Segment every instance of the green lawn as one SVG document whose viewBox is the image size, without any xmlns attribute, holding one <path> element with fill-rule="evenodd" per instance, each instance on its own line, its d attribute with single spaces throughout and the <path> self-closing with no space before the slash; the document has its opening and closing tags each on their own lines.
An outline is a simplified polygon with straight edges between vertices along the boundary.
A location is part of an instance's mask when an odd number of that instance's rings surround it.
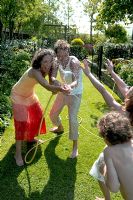
<svg viewBox="0 0 133 200">
<path fill-rule="evenodd" d="M 13 120 L 10 125 L 6 130 L 2 138 L 0 146 L 0 200 L 71 200 L 94 200 L 96 195 L 101 197 L 101 193 L 97 182 L 89 175 L 89 171 L 94 161 L 102 150 L 104 146 L 102 139 L 98 137 L 98 131 L 96 127 L 97 120 L 101 116 L 108 110 L 101 96 L 92 85 L 87 78 L 83 76 L 84 88 L 82 100 L 79 115 L 82 119 L 82 123 L 79 129 L 80 134 L 79 139 L 79 157 L 73 160 L 69 158 L 72 148 L 72 142 L 68 138 L 68 131 L 67 108 L 65 108 L 61 114 L 63 124 L 65 128 L 65 132 L 60 138 L 48 131 L 52 125 L 48 117 L 49 110 L 55 97 L 53 97 L 46 115 L 47 129 L 47 134 L 41 138 L 47 141 L 39 147 L 35 158 L 31 164 L 23 167 L 17 167 L 13 158 L 15 150 L 15 146 Z M 39 98 L 44 108 L 46 105 L 51 94 L 45 90 L 41 86 L 37 86 L 36 90 Z M 111 196 L 113 200 L 120 200 L 122 199 L 118 193 Z M 26 153 L 26 147 L 24 147 L 23 153 Z"/>
</svg>

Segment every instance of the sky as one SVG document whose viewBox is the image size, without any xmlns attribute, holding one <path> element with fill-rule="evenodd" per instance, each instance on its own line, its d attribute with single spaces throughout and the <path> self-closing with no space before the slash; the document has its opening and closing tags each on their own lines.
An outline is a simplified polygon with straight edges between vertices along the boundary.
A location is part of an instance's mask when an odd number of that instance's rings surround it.
<svg viewBox="0 0 133 200">
<path fill-rule="evenodd" d="M 71 2 L 73 10 L 73 14 L 72 21 L 73 24 L 76 24 L 79 33 L 85 33 L 89 34 L 90 32 L 90 27 L 89 16 L 88 18 L 87 14 L 84 13 L 84 8 L 82 3 L 77 0 L 75 0 L 71 1 Z M 131 37 L 133 29 L 133 24 L 129 24 L 131 25 L 125 26 L 125 28 L 127 31 L 128 35 L 130 35 Z M 86 0 L 81 0 L 82 2 L 86 2 Z M 123 23 L 122 25 L 124 25 Z"/>
<path fill-rule="evenodd" d="M 89 27 L 90 25 L 88 16 L 84 13 L 84 9 L 83 2 L 85 2 L 88 0 L 81 0 L 79 3 L 79 0 L 69 0 L 71 6 L 73 10 L 72 15 L 70 18 L 69 24 L 72 25 L 76 25 L 79 33 L 87 33 L 89 34 L 90 30 L 89 32 Z M 61 13 L 62 12 L 64 15 L 64 8 L 67 13 L 67 7 L 67 6 L 65 2 L 66 1 L 63 0 L 62 1 L 62 4 L 60 5 L 61 7 L 61 11 L 60 13 L 59 11 L 59 15 L 63 17 Z M 67 23 L 67 14 L 66 15 L 65 14 L 66 18 L 62 18 L 63 23 L 67 25 L 68 21 Z M 64 5 L 63 2 L 63 1 L 64 1 Z"/>
<path fill-rule="evenodd" d="M 75 0 L 71 1 L 71 2 L 74 13 L 73 11 L 72 21 L 74 25 L 75 23 L 78 29 L 78 32 L 83 33 L 88 33 L 89 35 L 90 29 L 89 17 L 84 13 L 84 8 L 82 3 L 77 0 Z M 85 2 L 85 0 L 82 0 L 82 2 Z"/>
<path fill-rule="evenodd" d="M 89 34 L 90 32 L 90 27 L 89 16 L 88 18 L 87 14 L 84 13 L 84 8 L 83 3 L 84 3 L 89 0 L 81 0 L 79 3 L 79 0 L 69 0 L 73 10 L 73 14 L 70 20 L 70 25 L 75 25 L 76 23 L 77 28 L 79 33 L 85 33 Z M 133 29 L 133 24 L 130 24 L 127 28 L 127 26 L 125 27 L 127 31 L 128 35 L 130 35 L 131 37 Z M 67 20 L 65 23 L 67 24 Z"/>
</svg>

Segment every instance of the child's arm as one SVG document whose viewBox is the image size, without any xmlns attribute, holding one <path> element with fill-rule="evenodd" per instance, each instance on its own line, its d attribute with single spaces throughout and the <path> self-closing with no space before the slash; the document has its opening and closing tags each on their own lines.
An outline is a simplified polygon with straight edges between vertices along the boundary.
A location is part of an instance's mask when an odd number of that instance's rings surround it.
<svg viewBox="0 0 133 200">
<path fill-rule="evenodd" d="M 91 82 L 98 91 L 100 92 L 108 106 L 112 107 L 116 110 L 121 110 L 122 108 L 122 106 L 117 102 L 116 101 L 112 96 L 104 87 L 100 82 L 100 81 L 95 78 L 91 72 L 88 66 L 88 62 L 89 61 L 85 60 L 83 61 L 84 65 L 83 71 L 88 78 L 89 78 Z"/>
<path fill-rule="evenodd" d="M 33 69 L 32 73 L 34 77 L 38 82 L 38 83 L 48 90 L 55 93 L 58 92 L 63 92 L 67 94 L 71 93 L 70 92 L 70 88 L 65 87 L 65 88 L 62 86 L 57 86 L 49 84 L 47 80 L 44 78 L 39 70 Z"/>
<path fill-rule="evenodd" d="M 119 89 L 124 97 L 125 97 L 128 90 L 128 87 L 124 81 L 115 73 L 113 69 L 113 65 L 112 60 L 111 62 L 108 58 L 107 61 L 107 65 L 106 66 L 108 71 L 111 75 Z"/>
<path fill-rule="evenodd" d="M 110 191 L 115 193 L 119 191 L 120 187 L 120 183 L 117 175 L 117 172 L 114 166 L 112 159 L 110 155 L 111 153 L 109 149 L 108 150 L 108 146 L 104 151 L 104 157 L 106 165 L 106 181 L 105 179 L 106 184 Z"/>
</svg>

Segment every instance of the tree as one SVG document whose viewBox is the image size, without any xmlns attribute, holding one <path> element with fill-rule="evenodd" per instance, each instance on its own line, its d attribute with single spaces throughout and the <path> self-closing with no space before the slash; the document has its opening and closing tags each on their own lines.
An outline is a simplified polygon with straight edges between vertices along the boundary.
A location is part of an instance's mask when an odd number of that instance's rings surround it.
<svg viewBox="0 0 133 200">
<path fill-rule="evenodd" d="M 133 22 L 133 9 L 132 2 L 133 4 L 132 0 L 104 0 L 102 4 L 99 19 L 100 17 L 102 21 L 108 23 L 112 23 L 112 24 L 119 21 L 123 21 L 127 22 L 128 19 L 131 22 Z"/>
<path fill-rule="evenodd" d="M 85 3 L 84 6 L 84 11 L 86 12 L 90 19 L 90 42 L 92 42 L 92 36 L 93 24 L 96 20 L 95 21 L 95 16 L 98 11 L 98 7 L 100 6 L 101 2 L 101 0 L 87 0 L 89 1 Z"/>
<path fill-rule="evenodd" d="M 13 31 L 18 28 L 18 29 L 22 27 L 23 24 L 31 19 L 35 16 L 36 18 L 41 15 L 41 14 L 44 10 L 43 8 L 42 0 L 23 0 L 19 1 L 15 0 L 1 0 L 0 12 L 1 22 L 5 30 L 8 29 L 9 31 L 9 36 L 10 40 L 12 39 L 13 35 Z"/>
<path fill-rule="evenodd" d="M 76 27 L 72 25 L 70 24 L 72 24 L 72 20 L 70 19 L 72 19 L 73 11 L 72 4 L 71 6 L 72 0 L 64 0 L 62 5 L 62 3 L 61 3 L 59 8 L 58 15 L 59 17 L 62 21 L 63 22 L 67 25 L 67 39 L 69 42 L 71 34 L 73 31 L 72 32 L 73 28 L 71 27 L 74 27 L 74 31 Z"/>
<path fill-rule="evenodd" d="M 113 39 L 113 42 L 120 43 L 120 42 L 123 43 L 127 41 L 127 33 L 123 26 L 122 26 L 118 24 L 116 24 L 109 26 L 105 31 L 106 38 L 107 37 Z"/>
</svg>

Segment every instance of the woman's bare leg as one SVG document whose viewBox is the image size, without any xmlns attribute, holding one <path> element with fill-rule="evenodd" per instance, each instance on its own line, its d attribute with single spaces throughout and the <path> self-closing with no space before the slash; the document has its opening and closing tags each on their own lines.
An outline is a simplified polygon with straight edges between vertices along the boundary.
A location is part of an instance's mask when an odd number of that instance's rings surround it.
<svg viewBox="0 0 133 200">
<path fill-rule="evenodd" d="M 23 166 L 24 164 L 24 160 L 23 162 L 21 151 L 22 145 L 22 141 L 20 140 L 16 140 L 16 152 L 15 156 L 16 164 L 19 166 Z"/>
<path fill-rule="evenodd" d="M 73 148 L 70 158 L 74 158 L 78 156 L 78 141 L 77 140 L 73 140 Z"/>
</svg>

